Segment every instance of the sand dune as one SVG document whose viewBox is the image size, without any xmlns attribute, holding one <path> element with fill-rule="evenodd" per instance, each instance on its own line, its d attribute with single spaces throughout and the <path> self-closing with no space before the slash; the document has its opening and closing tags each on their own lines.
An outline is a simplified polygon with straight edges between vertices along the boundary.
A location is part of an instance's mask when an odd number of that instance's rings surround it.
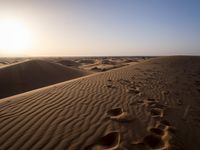
<svg viewBox="0 0 200 150">
<path fill-rule="evenodd" d="M 81 64 L 75 61 L 71 60 L 59 60 L 61 61 L 57 61 L 57 63 L 67 66 L 77 67 L 81 65 Z"/>
<path fill-rule="evenodd" d="M 86 72 L 80 70 L 67 67 L 57 64 L 44 61 L 40 60 L 28 60 L 30 61 L 26 61 L 14 64 L 1 68 L 0 69 L 0 98 L 1 98 L 17 94 L 24 92 L 42 87 L 60 82 L 86 75 Z"/>
<path fill-rule="evenodd" d="M 200 118 L 199 114 L 200 110 L 200 104 L 199 100 L 200 94 L 200 57 L 164 57 L 162 58 L 157 58 L 142 62 L 136 65 L 132 65 L 121 68 L 68 81 L 38 90 L 7 98 L 2 100 L 0 104 L 0 149 L 5 150 L 10 149 L 14 150 L 23 149 L 27 150 L 31 149 L 36 150 L 43 149 L 47 150 L 51 149 L 66 150 L 91 150 L 95 149 L 100 150 L 149 150 L 153 149 L 162 150 L 199 150 L 200 144 Z M 29 75 L 34 74 L 30 68 Z M 38 81 L 32 76 L 30 80 Z M 48 65 L 44 62 L 46 70 Z"/>
</svg>

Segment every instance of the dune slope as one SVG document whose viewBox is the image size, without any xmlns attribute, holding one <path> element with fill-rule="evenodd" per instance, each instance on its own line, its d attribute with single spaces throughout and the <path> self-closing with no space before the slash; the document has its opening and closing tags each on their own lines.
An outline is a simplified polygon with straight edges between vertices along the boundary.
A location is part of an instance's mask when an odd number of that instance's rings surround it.
<svg viewBox="0 0 200 150">
<path fill-rule="evenodd" d="M 77 69 L 75 69 L 67 67 L 57 64 L 44 61 L 40 60 L 29 60 L 31 61 L 27 61 L 8 66 L 6 67 L 0 68 L 0 98 L 4 98 L 5 97 L 10 96 L 28 91 L 38 88 L 53 84 L 71 79 L 79 77 L 80 77 L 87 74 L 86 73 Z"/>
<path fill-rule="evenodd" d="M 61 61 L 57 61 L 57 63 L 67 66 L 70 66 L 77 67 L 81 65 L 75 61 L 71 60 L 59 60 Z"/>
<path fill-rule="evenodd" d="M 156 58 L 139 64 L 126 67 L 65 82 L 46 88 L 26 93 L 13 97 L 4 99 L 0 104 L 0 149 L 7 150 L 30 149 L 37 150 L 41 149 L 78 150 L 106 149 L 115 150 L 113 149 L 144 150 L 156 149 L 159 150 L 169 149 L 184 150 L 198 150 L 200 146 L 200 118 L 199 114 L 200 110 L 200 103 L 199 99 L 200 95 L 200 57 L 164 57 L 162 58 Z"/>
</svg>

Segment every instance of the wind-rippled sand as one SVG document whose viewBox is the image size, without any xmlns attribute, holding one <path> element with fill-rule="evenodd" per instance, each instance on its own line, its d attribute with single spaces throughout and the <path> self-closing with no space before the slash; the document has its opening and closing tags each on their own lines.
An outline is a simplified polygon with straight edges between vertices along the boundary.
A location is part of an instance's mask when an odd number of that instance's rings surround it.
<svg viewBox="0 0 200 150">
<path fill-rule="evenodd" d="M 68 81 L 48 87 L 1 100 L 0 105 L 0 149 L 5 150 L 9 149 L 16 150 L 22 149 L 27 150 L 31 149 L 36 150 L 42 149 L 49 150 L 53 149 L 62 150 L 88 150 L 92 149 L 129 150 L 148 150 L 152 149 L 165 150 L 199 150 L 200 144 L 200 57 L 162 57 L 145 61 L 138 64 L 129 66 Z"/>
</svg>

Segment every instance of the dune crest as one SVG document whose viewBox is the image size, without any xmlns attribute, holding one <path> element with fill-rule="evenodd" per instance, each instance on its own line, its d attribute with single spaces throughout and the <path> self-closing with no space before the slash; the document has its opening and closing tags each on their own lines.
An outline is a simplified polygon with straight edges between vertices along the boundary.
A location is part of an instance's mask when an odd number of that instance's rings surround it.
<svg viewBox="0 0 200 150">
<path fill-rule="evenodd" d="M 2 98 L 10 96 L 28 91 L 46 86 L 64 81 L 72 79 L 86 75 L 87 73 L 81 70 L 63 66 L 58 64 L 41 60 L 30 60 L 26 61 L 14 64 L 1 68 L 0 69 L 0 98 Z"/>
</svg>

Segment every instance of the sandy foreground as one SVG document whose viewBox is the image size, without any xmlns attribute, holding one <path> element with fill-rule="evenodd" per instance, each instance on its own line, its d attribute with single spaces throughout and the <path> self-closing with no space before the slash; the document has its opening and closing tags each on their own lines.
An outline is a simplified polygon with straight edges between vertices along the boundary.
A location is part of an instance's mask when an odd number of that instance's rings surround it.
<svg viewBox="0 0 200 150">
<path fill-rule="evenodd" d="M 27 150 L 31 149 L 36 150 L 42 149 L 49 150 L 53 149 L 60 150 L 94 150 L 92 149 L 102 150 L 106 149 L 113 150 L 149 150 L 153 149 L 164 150 L 199 150 L 200 144 L 200 57 L 180 57 L 163 57 L 150 59 L 135 65 L 131 65 L 101 73 L 94 74 L 29 92 L 0 100 L 0 150 L 5 150 L 9 149 L 16 150 L 20 149 Z"/>
</svg>

